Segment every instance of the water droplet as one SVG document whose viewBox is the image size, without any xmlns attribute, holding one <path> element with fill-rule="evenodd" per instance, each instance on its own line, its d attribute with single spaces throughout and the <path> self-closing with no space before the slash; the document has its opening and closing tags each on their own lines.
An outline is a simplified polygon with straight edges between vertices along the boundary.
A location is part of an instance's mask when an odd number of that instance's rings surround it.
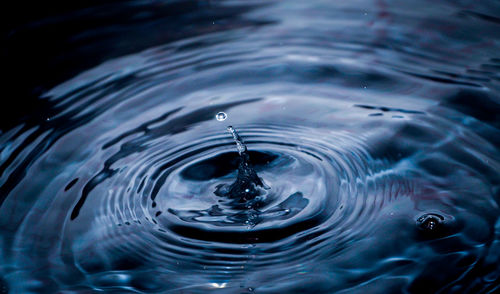
<svg viewBox="0 0 500 294">
<path fill-rule="evenodd" d="M 227 118 L 227 114 L 223 112 L 220 112 L 216 114 L 216 119 L 219 121 L 223 121 Z"/>
</svg>

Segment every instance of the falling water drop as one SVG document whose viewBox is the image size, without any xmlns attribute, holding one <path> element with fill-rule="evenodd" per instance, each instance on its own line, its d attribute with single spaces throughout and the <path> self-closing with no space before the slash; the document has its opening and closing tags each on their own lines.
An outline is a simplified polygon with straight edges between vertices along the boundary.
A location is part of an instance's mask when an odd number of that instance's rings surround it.
<svg viewBox="0 0 500 294">
<path fill-rule="evenodd" d="M 223 121 L 227 118 L 227 114 L 224 112 L 218 112 L 216 115 L 216 119 L 219 121 Z"/>
</svg>

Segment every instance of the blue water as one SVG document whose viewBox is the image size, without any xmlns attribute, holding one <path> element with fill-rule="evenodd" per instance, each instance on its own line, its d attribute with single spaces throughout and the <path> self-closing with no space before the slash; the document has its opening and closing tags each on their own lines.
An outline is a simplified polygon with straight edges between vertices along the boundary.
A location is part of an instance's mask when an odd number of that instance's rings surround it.
<svg viewBox="0 0 500 294">
<path fill-rule="evenodd" d="M 12 73 L 17 84 L 25 81 L 35 98 L 24 102 L 23 89 L 10 98 L 19 104 L 8 120 L 2 120 L 0 135 L 0 293 L 314 293 L 496 293 L 500 288 L 500 6 L 497 1 L 289 1 L 223 1 L 217 2 L 133 1 L 78 8 L 18 26 L 6 41 L 24 55 L 22 38 L 47 38 L 44 55 L 25 56 L 32 68 L 23 68 L 27 75 Z M 226 127 L 233 125 L 248 150 L 236 144 Z"/>
</svg>

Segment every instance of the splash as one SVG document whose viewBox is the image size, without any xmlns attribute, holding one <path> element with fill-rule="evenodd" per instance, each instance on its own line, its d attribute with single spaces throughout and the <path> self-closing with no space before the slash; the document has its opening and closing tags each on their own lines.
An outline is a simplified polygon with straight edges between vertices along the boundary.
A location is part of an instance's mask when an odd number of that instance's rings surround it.
<svg viewBox="0 0 500 294">
<path fill-rule="evenodd" d="M 240 202 L 245 202 L 253 199 L 257 196 L 261 195 L 263 189 L 269 189 L 269 187 L 265 185 L 262 179 L 257 174 L 255 170 L 251 165 L 250 158 L 247 147 L 238 133 L 232 126 L 228 126 L 227 129 L 231 134 L 236 144 L 239 155 L 238 172 L 236 180 L 231 185 L 223 184 L 218 185 L 214 193 L 218 196 L 222 196 L 239 199 Z"/>
</svg>

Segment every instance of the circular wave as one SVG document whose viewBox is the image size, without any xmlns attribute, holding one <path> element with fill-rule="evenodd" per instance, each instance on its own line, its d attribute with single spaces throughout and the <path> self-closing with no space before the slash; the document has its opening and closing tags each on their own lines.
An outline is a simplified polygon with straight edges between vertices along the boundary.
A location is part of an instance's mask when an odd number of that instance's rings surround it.
<svg viewBox="0 0 500 294">
<path fill-rule="evenodd" d="M 89 252 L 107 258 L 111 268 L 119 267 L 124 258 L 131 259 L 130 252 L 145 265 L 151 262 L 162 264 L 165 270 L 184 273 L 177 280 L 200 278 L 207 285 L 224 270 L 224 275 L 238 276 L 246 272 L 250 263 L 252 271 L 274 270 L 284 264 L 290 265 L 339 256 L 349 243 L 367 234 L 380 206 L 394 198 L 407 196 L 414 191 L 412 184 L 370 157 L 360 140 L 343 133 L 302 127 L 253 124 L 239 129 L 252 152 L 251 157 L 259 174 L 270 188 L 249 206 L 214 194 L 217 184 L 231 181 L 235 178 L 237 154 L 231 138 L 222 132 L 206 132 L 198 139 L 181 141 L 166 137 L 148 138 L 151 144 L 146 143 L 145 134 L 136 137 L 127 142 L 128 146 L 111 156 L 114 160 L 112 172 L 102 171 L 83 187 L 84 192 L 89 185 L 99 189 L 92 181 L 106 182 L 108 190 L 88 192 L 90 197 L 100 197 L 75 207 L 89 214 L 92 222 L 78 243 L 78 250 L 73 249 L 77 265 L 87 274 L 94 274 L 96 259 L 87 259 Z M 182 138 L 192 138 L 189 133 L 200 134 L 197 129 L 183 131 Z M 121 153 L 128 149 L 135 150 L 134 160 L 125 160 L 131 153 Z M 147 243 L 152 245 L 146 254 L 142 251 Z M 92 201 L 97 209 L 87 208 Z M 127 252 L 126 258 L 115 252 Z M 105 265 L 97 266 L 99 273 Z M 141 151 L 138 146 L 149 146 Z M 109 180 L 102 175 L 112 175 Z M 176 141 L 169 148 L 169 141 Z M 112 149 L 110 142 L 104 145 Z M 189 274 L 183 271 L 190 267 Z"/>
</svg>

